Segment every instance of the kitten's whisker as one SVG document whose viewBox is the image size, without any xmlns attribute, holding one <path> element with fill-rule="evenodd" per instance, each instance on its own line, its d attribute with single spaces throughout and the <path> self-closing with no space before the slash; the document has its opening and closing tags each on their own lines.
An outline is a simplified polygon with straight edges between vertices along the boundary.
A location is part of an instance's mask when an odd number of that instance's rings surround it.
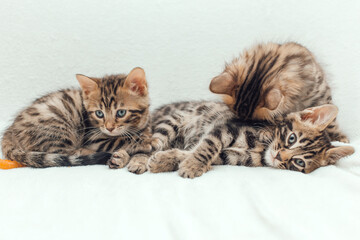
<svg viewBox="0 0 360 240">
<path fill-rule="evenodd" d="M 132 135 L 128 130 L 125 130 L 127 134 L 131 137 L 131 139 L 137 143 L 138 142 Z"/>
<path fill-rule="evenodd" d="M 97 139 L 102 133 L 99 129 L 95 129 L 92 131 L 88 133 L 90 134 L 94 134 L 92 135 L 83 143 L 84 145 L 90 142 L 92 142 L 92 141 Z"/>
</svg>

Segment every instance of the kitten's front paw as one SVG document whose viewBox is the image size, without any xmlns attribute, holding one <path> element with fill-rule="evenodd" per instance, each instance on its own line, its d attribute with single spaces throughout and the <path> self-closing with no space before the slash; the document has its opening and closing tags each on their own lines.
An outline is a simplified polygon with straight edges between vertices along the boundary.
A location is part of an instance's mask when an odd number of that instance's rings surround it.
<svg viewBox="0 0 360 240">
<path fill-rule="evenodd" d="M 151 139 L 145 139 L 138 141 L 137 144 L 133 145 L 131 150 L 132 152 L 136 152 L 151 153 L 152 151 Z"/>
<path fill-rule="evenodd" d="M 151 141 L 152 150 L 155 151 L 161 151 L 163 149 L 164 143 L 158 138 L 153 138 Z"/>
<path fill-rule="evenodd" d="M 149 160 L 148 161 L 147 166 L 150 172 L 155 173 L 164 172 L 168 172 L 177 170 L 178 168 L 179 163 L 184 159 L 187 153 L 186 151 L 182 151 L 177 149 L 170 149 L 172 150 L 162 151 L 158 152 L 151 156 Z"/>
<path fill-rule="evenodd" d="M 193 178 L 201 176 L 204 173 L 210 170 L 211 168 L 211 166 L 206 165 L 191 157 L 186 159 L 179 165 L 179 169 L 178 172 L 181 177 L 188 178 Z"/>
<path fill-rule="evenodd" d="M 338 141 L 345 143 L 350 143 L 350 140 L 344 135 L 343 135 L 339 137 Z"/>
<path fill-rule="evenodd" d="M 149 157 L 147 155 L 143 154 L 139 154 L 134 156 L 133 156 L 130 161 L 127 167 L 130 172 L 137 174 L 142 174 L 147 171 L 147 169 L 146 164 Z"/>
<path fill-rule="evenodd" d="M 130 158 L 129 154 L 125 151 L 124 150 L 120 150 L 120 151 L 113 153 L 112 157 L 111 158 L 107 163 L 108 167 L 113 169 L 122 168 L 126 166 L 129 162 Z"/>
<path fill-rule="evenodd" d="M 148 153 L 152 152 L 153 149 L 152 144 L 152 139 L 149 138 L 144 140 L 140 143 L 138 143 L 142 146 L 141 147 L 142 152 L 150 152 Z"/>
</svg>

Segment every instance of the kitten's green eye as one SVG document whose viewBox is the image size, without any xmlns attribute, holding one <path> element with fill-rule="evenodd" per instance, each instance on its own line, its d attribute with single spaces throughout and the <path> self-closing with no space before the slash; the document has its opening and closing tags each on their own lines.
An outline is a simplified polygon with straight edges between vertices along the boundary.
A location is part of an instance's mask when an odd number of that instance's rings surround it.
<svg viewBox="0 0 360 240">
<path fill-rule="evenodd" d="M 122 109 L 121 109 L 117 111 L 116 116 L 120 118 L 124 117 L 126 113 L 126 110 Z"/>
<path fill-rule="evenodd" d="M 297 138 L 295 134 L 296 133 L 292 133 L 289 137 L 288 140 L 288 144 L 291 145 L 292 145 L 296 142 Z"/>
<path fill-rule="evenodd" d="M 295 159 L 294 162 L 301 167 L 305 167 L 305 162 L 303 160 L 299 159 Z"/>
<path fill-rule="evenodd" d="M 104 113 L 100 110 L 96 110 L 95 113 L 95 115 L 99 118 L 103 118 L 104 117 Z"/>
</svg>

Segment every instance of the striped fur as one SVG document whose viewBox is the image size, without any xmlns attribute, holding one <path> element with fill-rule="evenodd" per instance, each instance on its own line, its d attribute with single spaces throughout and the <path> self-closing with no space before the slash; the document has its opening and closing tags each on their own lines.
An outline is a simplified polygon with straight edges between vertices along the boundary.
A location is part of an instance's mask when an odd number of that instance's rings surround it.
<svg viewBox="0 0 360 240">
<path fill-rule="evenodd" d="M 319 108 L 307 109 L 301 112 L 291 113 L 284 117 L 279 117 L 272 124 L 264 121 L 252 122 L 240 121 L 228 108 L 224 103 L 208 102 L 183 102 L 163 106 L 153 113 L 153 146 L 159 151 L 152 155 L 148 162 L 148 168 L 150 172 L 178 171 L 182 177 L 191 178 L 197 177 L 211 169 L 211 165 L 223 164 L 249 166 L 267 166 L 284 169 L 288 169 L 308 173 L 321 166 L 332 164 L 341 157 L 351 154 L 354 150 L 350 147 L 331 147 L 329 135 L 323 130 L 335 119 L 338 109 L 332 105 L 325 105 Z M 296 134 L 296 143 L 288 144 L 290 134 Z M 322 118 L 318 116 L 327 116 L 322 122 L 316 122 Z M 299 166 L 300 161 L 304 161 L 305 166 Z"/>
<path fill-rule="evenodd" d="M 273 121 L 276 116 L 302 110 L 306 108 L 332 103 L 331 91 L 325 77 L 324 71 L 309 50 L 297 43 L 289 42 L 291 43 L 280 44 L 270 43 L 264 44 L 260 44 L 243 52 L 239 57 L 234 59 L 231 63 L 227 64 L 223 73 L 213 79 L 210 85 L 210 90 L 215 93 L 225 94 L 224 100 L 238 117 L 245 120 L 264 120 Z M 327 130 L 332 140 L 348 142 L 347 137 L 341 133 L 336 122 L 330 124 Z"/>
<path fill-rule="evenodd" d="M 18 161 L 27 166 L 36 167 L 70 166 L 108 163 L 111 168 L 124 167 L 130 160 L 132 172 L 144 172 L 147 156 L 143 156 L 151 151 L 150 139 L 151 135 L 149 109 L 149 102 L 144 72 L 141 68 L 136 68 L 127 76 L 122 74 L 106 76 L 102 78 L 91 78 L 81 75 L 77 76 L 82 89 L 67 89 L 51 93 L 36 100 L 28 107 L 19 113 L 11 126 L 6 130 L 2 139 L 2 152 L 6 158 Z M 142 154 L 143 167 L 129 159 L 136 154 Z M 127 110 L 123 118 L 116 115 L 119 109 Z M 96 111 L 101 111 L 104 115 L 101 119 L 96 115 Z M 115 153 L 112 157 L 110 153 Z"/>
</svg>

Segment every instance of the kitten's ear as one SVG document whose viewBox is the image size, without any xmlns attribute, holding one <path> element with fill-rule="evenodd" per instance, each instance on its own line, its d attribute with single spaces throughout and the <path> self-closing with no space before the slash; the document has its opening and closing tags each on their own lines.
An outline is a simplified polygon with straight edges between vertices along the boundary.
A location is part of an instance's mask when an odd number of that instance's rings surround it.
<svg viewBox="0 0 360 240">
<path fill-rule="evenodd" d="M 219 94 L 223 94 L 230 95 L 231 97 L 234 88 L 236 84 L 233 79 L 233 78 L 229 73 L 225 72 L 215 77 L 211 80 L 210 87 L 209 87 L 211 92 Z"/>
<path fill-rule="evenodd" d="M 338 112 L 338 108 L 334 105 L 328 104 L 320 106 L 306 109 L 304 111 L 300 112 L 301 120 L 309 122 L 319 128 L 320 131 L 324 130 L 336 117 Z"/>
<path fill-rule="evenodd" d="M 80 74 L 76 74 L 76 77 L 85 95 L 88 95 L 93 92 L 97 90 L 98 88 L 98 83 L 99 79 L 96 79 L 90 78 L 84 75 Z"/>
<path fill-rule="evenodd" d="M 132 70 L 131 71 L 126 78 L 124 85 L 126 87 L 130 89 L 131 91 L 136 93 L 141 96 L 144 96 L 148 94 L 146 76 L 145 78 L 145 73 L 143 69 L 139 67 L 137 67 Z"/>
<path fill-rule="evenodd" d="M 328 149 L 325 153 L 325 158 L 321 165 L 324 165 L 335 164 L 338 159 L 339 161 L 339 159 L 353 154 L 355 150 L 354 149 L 353 147 L 349 146 L 338 146 L 340 147 L 335 147 Z"/>
<path fill-rule="evenodd" d="M 270 110 L 275 110 L 278 106 L 283 96 L 280 90 L 276 88 L 274 88 L 268 92 L 265 97 L 265 103 L 264 107 L 265 107 Z"/>
</svg>

